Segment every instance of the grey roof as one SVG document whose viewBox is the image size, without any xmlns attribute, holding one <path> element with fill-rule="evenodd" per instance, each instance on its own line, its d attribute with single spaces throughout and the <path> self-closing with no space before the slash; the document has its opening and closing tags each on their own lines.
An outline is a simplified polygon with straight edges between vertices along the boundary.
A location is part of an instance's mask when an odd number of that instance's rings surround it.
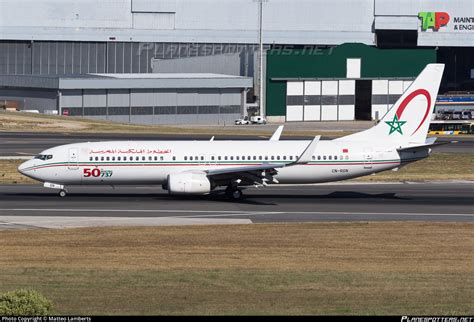
<svg viewBox="0 0 474 322">
<path fill-rule="evenodd" d="M 85 74 L 56 76 L 50 75 L 0 75 L 0 87 L 42 88 L 53 89 L 129 89 L 168 88 L 248 88 L 253 86 L 253 79 L 249 77 L 244 77 L 229 75 L 214 74 L 192 73 L 187 74 L 179 73 L 150 73 L 146 74 Z"/>
</svg>

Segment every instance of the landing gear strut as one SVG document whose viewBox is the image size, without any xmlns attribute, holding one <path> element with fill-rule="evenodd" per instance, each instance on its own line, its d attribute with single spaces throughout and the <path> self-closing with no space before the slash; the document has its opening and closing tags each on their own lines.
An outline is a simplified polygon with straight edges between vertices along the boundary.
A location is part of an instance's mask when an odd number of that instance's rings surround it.
<svg viewBox="0 0 474 322">
<path fill-rule="evenodd" d="M 240 200 L 243 198 L 243 194 L 242 190 L 234 187 L 228 187 L 226 190 L 226 196 L 230 199 L 234 201 Z"/>
</svg>

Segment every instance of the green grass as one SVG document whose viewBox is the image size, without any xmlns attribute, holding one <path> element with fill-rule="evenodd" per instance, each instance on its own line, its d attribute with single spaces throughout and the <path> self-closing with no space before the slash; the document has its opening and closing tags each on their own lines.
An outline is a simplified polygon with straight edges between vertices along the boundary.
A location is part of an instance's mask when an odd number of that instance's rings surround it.
<svg viewBox="0 0 474 322">
<path fill-rule="evenodd" d="M 58 230 L 1 231 L 0 253 L 4 259 L 0 263 L 0 292 L 20 288 L 33 288 L 53 301 L 56 311 L 60 314 L 84 315 L 119 314 L 141 314 L 145 315 L 176 314 L 287 314 L 468 315 L 474 310 L 474 261 L 472 254 L 474 239 L 474 223 L 388 223 L 256 224 L 252 225 L 74 229 Z"/>
</svg>

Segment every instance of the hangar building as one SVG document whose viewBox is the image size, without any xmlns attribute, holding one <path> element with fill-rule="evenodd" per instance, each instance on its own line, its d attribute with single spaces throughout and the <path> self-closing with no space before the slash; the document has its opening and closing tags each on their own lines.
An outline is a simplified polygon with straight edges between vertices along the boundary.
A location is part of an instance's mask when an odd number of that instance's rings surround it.
<svg viewBox="0 0 474 322">
<path fill-rule="evenodd" d="M 268 116 L 270 121 L 367 119 L 380 116 L 428 62 L 446 63 L 446 68 L 441 87 L 441 93 L 454 92 L 470 95 L 474 88 L 474 6 L 471 0 L 444 1 L 382 0 L 342 0 L 329 2 L 322 0 L 263 0 L 264 86 L 265 104 L 255 112 Z M 210 0 L 118 0 L 97 2 L 93 0 L 2 0 L 0 4 L 0 75 L 24 75 L 25 87 L 27 75 L 135 74 L 140 73 L 208 73 L 254 78 L 247 95 L 241 95 L 239 114 L 247 112 L 245 105 L 254 102 L 258 93 L 258 70 L 259 0 L 214 1 Z M 0 98 L 27 102 L 21 90 L 16 97 L 6 96 L 12 89 L 0 82 Z M 194 122 L 197 118 L 170 118 L 178 122 Z M 210 123 L 218 119 L 210 118 Z"/>
</svg>

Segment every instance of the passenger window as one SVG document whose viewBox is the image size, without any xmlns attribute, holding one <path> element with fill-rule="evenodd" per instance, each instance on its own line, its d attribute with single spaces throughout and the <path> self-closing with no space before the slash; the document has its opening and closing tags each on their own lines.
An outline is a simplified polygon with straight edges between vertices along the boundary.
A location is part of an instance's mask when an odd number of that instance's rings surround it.
<svg viewBox="0 0 474 322">
<path fill-rule="evenodd" d="M 265 156 L 265 160 L 268 160 L 268 156 Z"/>
<path fill-rule="evenodd" d="M 97 157 L 95 157 L 95 161 L 98 161 L 100 159 Z"/>
<path fill-rule="evenodd" d="M 347 156 L 346 154 L 345 159 L 348 160 L 349 158 L 348 154 Z"/>
<path fill-rule="evenodd" d="M 274 160 L 274 156 L 272 154 L 271 159 L 272 160 Z"/>
<path fill-rule="evenodd" d="M 162 156 L 160 156 L 160 161 L 163 161 L 164 159 L 164 157 Z"/>
<path fill-rule="evenodd" d="M 142 156 L 142 161 L 145 161 L 146 159 L 146 157 L 144 156 Z"/>
<path fill-rule="evenodd" d="M 175 155 L 174 157 L 173 155 L 172 160 L 175 161 L 176 159 Z"/>
<path fill-rule="evenodd" d="M 321 156 L 318 155 L 317 159 L 320 160 L 321 160 Z"/>
<path fill-rule="evenodd" d="M 118 161 L 121 161 L 121 157 L 119 155 L 117 158 Z"/>
<path fill-rule="evenodd" d="M 193 157 L 191 155 L 189 159 L 191 160 L 189 161 L 193 161 Z"/>
<path fill-rule="evenodd" d="M 226 156 L 225 155 L 224 160 L 228 160 L 228 157 Z"/>
<path fill-rule="evenodd" d="M 201 160 L 204 160 L 204 156 L 201 156 Z"/>
<path fill-rule="evenodd" d="M 221 160 L 221 156 L 218 156 L 218 160 L 220 161 Z"/>
<path fill-rule="evenodd" d="M 104 157 L 102 155 L 101 160 L 102 161 L 104 161 Z"/>
<path fill-rule="evenodd" d="M 332 156 L 327 157 L 330 159 L 328 160 L 332 160 Z"/>
<path fill-rule="evenodd" d="M 255 156 L 253 156 L 253 160 L 256 160 L 258 158 Z M 261 160 L 261 157 L 260 158 Z"/>
<path fill-rule="evenodd" d="M 233 156 L 230 156 L 230 160 L 233 160 Z"/>
<path fill-rule="evenodd" d="M 152 156 L 149 156 L 148 159 L 150 161 L 152 161 Z"/>
<path fill-rule="evenodd" d="M 137 155 L 136 160 L 137 161 L 139 161 L 139 157 Z"/>
<path fill-rule="evenodd" d="M 263 160 L 263 157 L 261 156 L 259 156 L 259 160 Z"/>
<path fill-rule="evenodd" d="M 240 159 L 240 157 L 238 156 L 236 156 L 236 160 L 239 161 Z"/>
<path fill-rule="evenodd" d="M 115 161 L 115 156 L 113 156 L 112 159 L 112 161 Z"/>
<path fill-rule="evenodd" d="M 277 156 L 277 160 L 280 160 L 280 156 Z"/>
<path fill-rule="evenodd" d="M 48 161 L 50 158 L 51 160 L 53 156 L 52 155 L 48 155 L 47 157 Z"/>
<path fill-rule="evenodd" d="M 184 160 L 187 161 L 187 156 L 184 156 Z"/>
<path fill-rule="evenodd" d="M 292 156 L 287 157 L 290 159 L 288 160 L 292 160 Z"/>
<path fill-rule="evenodd" d="M 90 156 L 89 161 L 93 161 L 93 157 L 91 157 Z"/>
<path fill-rule="evenodd" d="M 215 160 L 215 157 L 213 156 L 211 156 L 211 160 Z"/>
<path fill-rule="evenodd" d="M 323 156 L 323 160 L 326 160 L 326 156 Z"/>
<path fill-rule="evenodd" d="M 337 160 L 338 159 L 337 156 L 334 156 L 334 160 Z"/>
<path fill-rule="evenodd" d="M 315 160 L 315 156 L 313 154 L 312 159 L 313 160 Z"/>
</svg>

